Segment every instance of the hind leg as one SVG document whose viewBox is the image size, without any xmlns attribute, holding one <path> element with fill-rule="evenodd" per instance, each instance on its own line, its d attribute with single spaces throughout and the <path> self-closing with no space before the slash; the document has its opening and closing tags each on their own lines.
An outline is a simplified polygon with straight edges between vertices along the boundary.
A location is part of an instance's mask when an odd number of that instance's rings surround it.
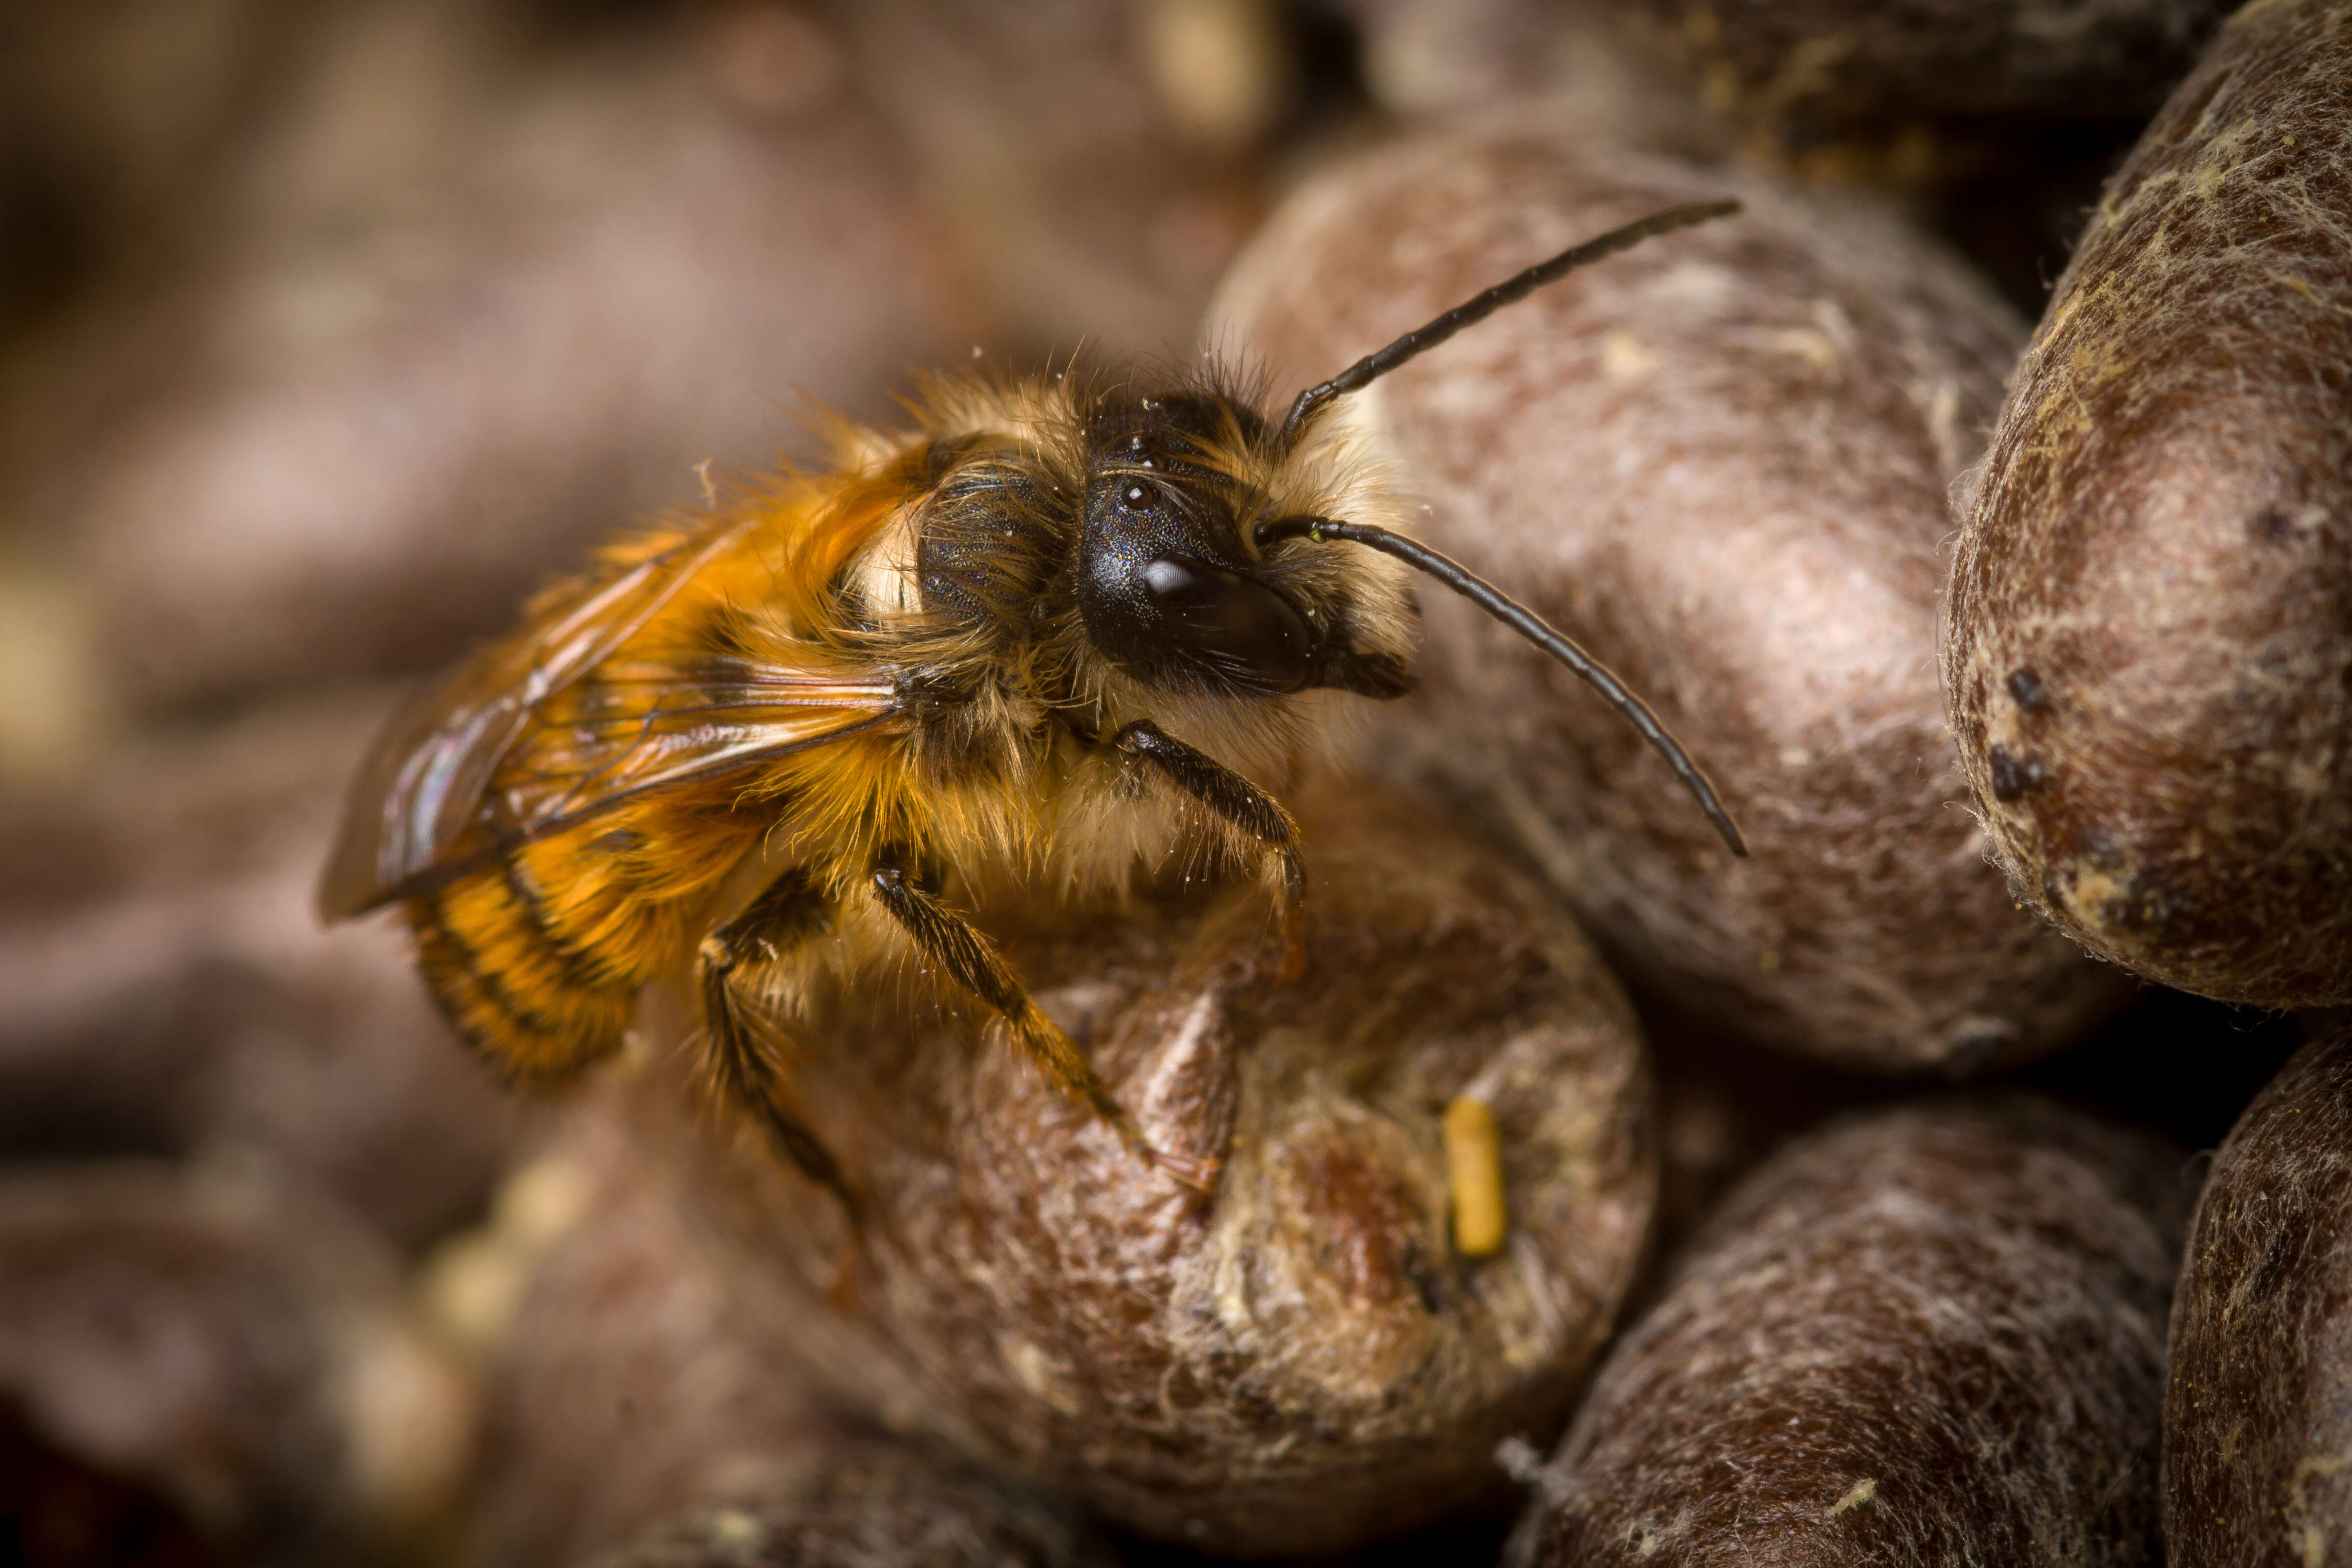
<svg viewBox="0 0 2352 1568">
<path fill-rule="evenodd" d="M 783 872 L 740 913 L 705 938 L 698 953 L 707 1030 L 707 1068 L 721 1098 L 757 1115 L 773 1142 L 804 1173 L 839 1196 L 855 1223 L 860 1209 L 834 1157 L 783 1102 L 782 1068 L 769 1035 L 773 1026 L 744 1005 L 738 991 L 744 971 L 779 963 L 828 929 L 831 906 L 805 871 L 796 868 Z"/>
<path fill-rule="evenodd" d="M 1063 1091 L 1082 1101 L 1109 1124 L 1129 1149 L 1198 1191 L 1208 1192 L 1213 1184 L 1215 1163 L 1167 1153 L 1150 1145 L 1097 1075 L 1083 1051 L 1037 1007 L 1016 975 L 983 934 L 918 884 L 898 858 L 885 855 L 871 872 L 871 885 L 881 906 L 905 930 L 923 956 L 1005 1019 L 1015 1040 Z"/>
</svg>

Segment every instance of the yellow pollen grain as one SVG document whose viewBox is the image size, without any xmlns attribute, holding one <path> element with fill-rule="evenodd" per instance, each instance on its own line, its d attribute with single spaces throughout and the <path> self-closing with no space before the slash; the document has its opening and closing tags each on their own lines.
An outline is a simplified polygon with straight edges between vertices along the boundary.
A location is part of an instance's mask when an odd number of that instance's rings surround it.
<svg viewBox="0 0 2352 1568">
<path fill-rule="evenodd" d="M 1869 1479 L 1856 1484 L 1829 1510 L 1829 1517 L 1833 1518 L 1871 1502 L 1875 1498 L 1877 1484 L 1874 1479 Z"/>
<path fill-rule="evenodd" d="M 1499 1131 L 1492 1109 L 1482 1100 L 1465 1095 L 1452 1100 L 1443 1117 L 1443 1134 L 1447 1158 L 1455 1251 L 1467 1258 L 1490 1256 L 1501 1247 L 1507 1231 Z"/>
</svg>

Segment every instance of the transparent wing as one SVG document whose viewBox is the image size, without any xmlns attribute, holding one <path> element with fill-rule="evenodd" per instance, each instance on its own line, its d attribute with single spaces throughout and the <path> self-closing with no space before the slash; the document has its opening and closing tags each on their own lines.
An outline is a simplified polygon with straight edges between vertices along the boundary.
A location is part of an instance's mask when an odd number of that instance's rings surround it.
<svg viewBox="0 0 2352 1568">
<path fill-rule="evenodd" d="M 330 920 L 352 915 L 461 876 L 509 848 L 653 789 L 712 777 L 887 722 L 898 711 L 893 683 L 839 668 L 731 661 L 698 673 L 605 663 L 703 568 L 739 542 L 749 522 L 735 522 L 691 538 L 548 605 L 524 633 L 479 653 L 415 699 L 385 731 L 355 784 L 339 842 L 320 889 L 320 911 Z"/>
<path fill-rule="evenodd" d="M 734 660 L 684 675 L 657 667 L 606 666 L 575 690 L 583 701 L 552 700 L 490 778 L 473 827 L 456 842 L 461 846 L 488 830 L 500 847 L 556 831 L 650 791 L 717 778 L 777 757 L 887 725 L 901 711 L 895 682 L 834 668 Z"/>
</svg>

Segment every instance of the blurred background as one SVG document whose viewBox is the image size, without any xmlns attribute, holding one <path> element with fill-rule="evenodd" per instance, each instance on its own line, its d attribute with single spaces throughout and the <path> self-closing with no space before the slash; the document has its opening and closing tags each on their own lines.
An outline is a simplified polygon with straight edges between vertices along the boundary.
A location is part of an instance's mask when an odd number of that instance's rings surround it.
<svg viewBox="0 0 2352 1568">
<path fill-rule="evenodd" d="M 1879 185 L 1967 246 L 2030 311 L 2062 263 L 2085 202 L 2147 104 L 2077 94 L 2066 115 L 1854 90 L 1827 64 L 1734 58 L 1666 0 L 1584 9 L 1528 0 L 881 0 L 863 5 L 751 0 L 100 0 L 77 6 L 16 0 L 0 12 L 0 538 L 8 657 L 0 660 L 0 768 L 15 781 L 84 773 L 101 749 L 156 721 L 221 717 L 291 689 L 393 677 L 431 666 L 501 620 L 520 593 L 588 536 L 692 493 L 696 464 L 757 465 L 799 451 L 809 404 L 886 419 L 914 370 L 987 360 L 1028 368 L 1055 351 L 1189 355 L 1202 300 L 1267 205 L 1316 165 L 1420 120 L 1511 109 L 1589 120 L 1612 135 L 1750 158 L 1809 178 Z"/>
<path fill-rule="evenodd" d="M 462 1344 L 511 1310 L 512 1277 L 460 1244 L 486 1224 L 512 1240 L 558 1227 L 577 1194 L 525 1184 L 491 1198 L 533 1121 L 441 1032 L 384 921 L 319 931 L 309 892 L 354 762 L 404 684 L 503 626 L 531 585 L 613 527 L 700 495 L 699 474 L 814 457 L 813 410 L 886 422 L 922 370 L 1042 365 L 1049 354 L 1197 356 L 1196 321 L 1223 266 L 1281 194 L 1318 167 L 1420 122 L 1508 111 L 1880 193 L 1963 247 L 2034 316 L 2100 182 L 2210 20 L 2211 8 L 2174 6 L 2133 86 L 2048 108 L 1841 84 L 1835 54 L 1749 59 L 1675 4 L 1390 0 L 0 0 L 0 1563 L 350 1561 L 356 1520 L 394 1521 L 407 1552 L 446 1531 L 468 1441 Z M 1754 1093 L 1853 1096 L 1820 1071 L 1765 1062 L 1708 1114 Z M 1691 1169 L 1730 1163 L 1701 1128 Z M 2161 1112 L 2207 1143 L 2194 1108 Z"/>
</svg>

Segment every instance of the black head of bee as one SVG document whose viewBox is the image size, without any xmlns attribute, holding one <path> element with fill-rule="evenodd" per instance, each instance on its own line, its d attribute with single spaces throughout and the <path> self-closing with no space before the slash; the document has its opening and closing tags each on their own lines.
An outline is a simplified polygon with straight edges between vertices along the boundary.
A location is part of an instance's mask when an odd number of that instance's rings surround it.
<svg viewBox="0 0 2352 1568">
<path fill-rule="evenodd" d="M 1568 637 L 1441 552 L 1376 524 L 1272 509 L 1278 488 L 1253 487 L 1242 474 L 1279 470 L 1313 447 L 1312 433 L 1333 405 L 1537 289 L 1643 239 L 1738 211 L 1737 201 L 1680 205 L 1621 226 L 1527 268 L 1365 356 L 1332 378 L 1299 392 L 1276 427 L 1238 396 L 1211 388 L 1117 395 L 1095 403 L 1083 422 L 1087 456 L 1071 587 L 1087 642 L 1108 661 L 1147 685 L 1246 698 L 1274 698 L 1319 687 L 1392 699 L 1412 686 L 1391 636 L 1379 633 L 1346 585 L 1348 572 L 1301 570 L 1302 552 L 1352 545 L 1391 558 L 1477 605 L 1592 687 L 1661 753 L 1735 854 L 1746 846 L 1708 780 L 1644 703 Z M 925 543 L 925 605 L 977 614 L 978 603 L 950 570 L 958 549 Z M 967 549 L 971 571 L 998 552 Z"/>
<path fill-rule="evenodd" d="M 1211 395 L 1186 392 L 1149 395 L 1109 404 L 1093 422 L 1094 459 L 1087 481 L 1076 584 L 1078 608 L 1090 643 L 1127 672 L 1156 686 L 1216 689 L 1240 695 L 1279 695 L 1315 684 L 1323 637 L 1312 615 L 1254 573 L 1255 551 L 1244 547 L 1236 483 L 1213 461 L 1219 444 L 1265 439 L 1265 426 L 1252 409 Z"/>
<path fill-rule="evenodd" d="M 1088 495 L 1087 561 L 1100 581 L 1086 587 L 1107 610 L 1087 610 L 1088 629 L 1109 651 L 1155 634 L 1163 640 L 1159 658 L 1182 657 L 1198 668 L 1232 668 L 1265 682 L 1338 685 L 1389 696 L 1402 689 L 1370 691 L 1370 685 L 1315 675 L 1336 665 L 1309 633 L 1305 658 L 1296 658 L 1285 615 L 1297 612 L 1232 559 L 1208 558 L 1210 588 L 1178 550 L 1196 548 L 1193 541 L 1233 515 L 1210 505 L 1180 507 L 1171 532 L 1138 531 L 1151 542 L 1120 556 L 1108 549 L 1131 504 L 1140 516 L 1171 492 L 1145 469 L 1130 476 L 1114 462 L 1097 464 Z M 1398 560 L 1479 606 L 1595 689 L 1664 758 L 1735 854 L 1745 855 L 1745 843 L 1709 781 L 1645 704 L 1568 637 L 1460 564 L 1427 546 L 1377 525 L 1306 514 L 1248 519 L 1252 552 L 1294 541 L 1359 545 Z M 1565 250 L 1483 291 L 1297 395 L 1278 430 L 1253 430 L 1251 441 L 1277 463 L 1297 451 L 1328 407 L 1489 316 L 1583 267 L 1653 237 L 1738 211 L 1735 200 L 1693 204 L 1654 214 Z M 1171 406 L 1164 416 L 1127 437 L 1131 453 L 1150 456 L 1157 427 L 1182 428 L 1185 412 Z M 1156 570 L 1200 629 L 1150 598 Z M 1198 647 L 1180 656 L 1166 651 L 1191 639 Z"/>
</svg>

